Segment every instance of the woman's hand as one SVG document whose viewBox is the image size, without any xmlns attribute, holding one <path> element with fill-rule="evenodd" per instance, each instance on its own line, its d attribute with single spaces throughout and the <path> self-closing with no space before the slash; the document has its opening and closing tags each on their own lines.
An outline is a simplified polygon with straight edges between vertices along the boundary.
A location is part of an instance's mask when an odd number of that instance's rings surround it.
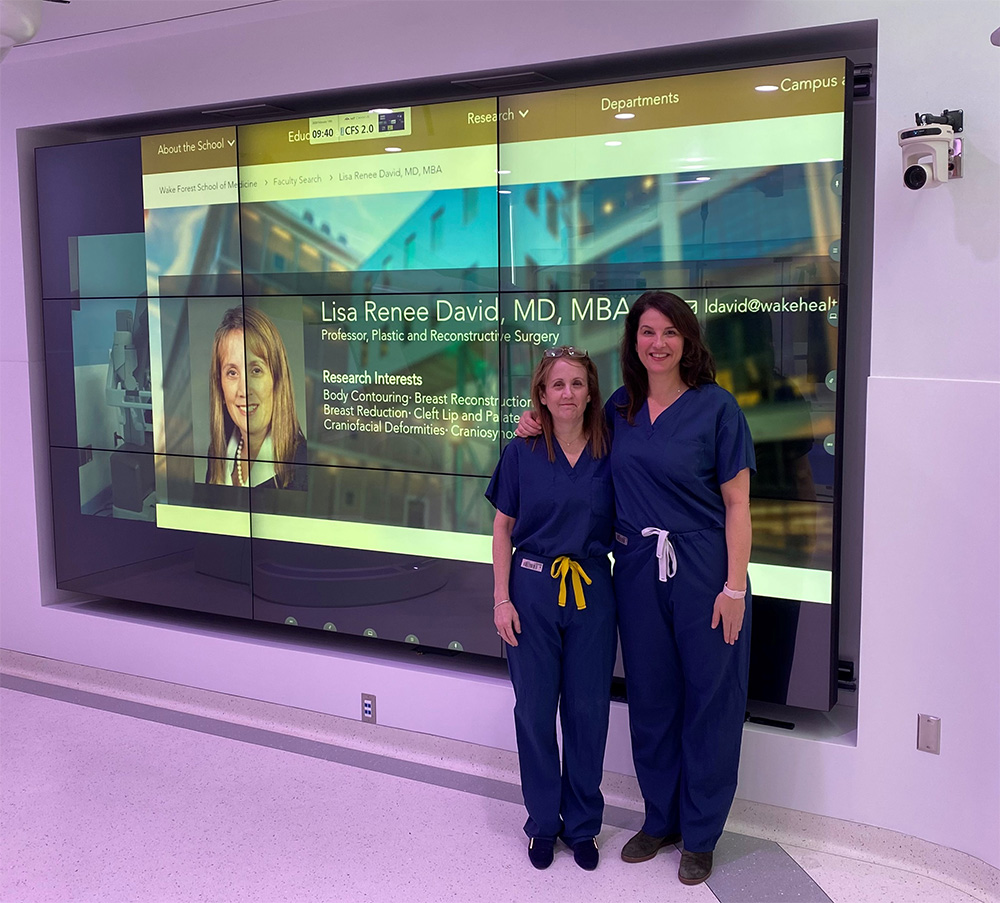
<svg viewBox="0 0 1000 903">
<path fill-rule="evenodd" d="M 721 591 L 716 598 L 714 605 L 711 626 L 715 630 L 721 622 L 725 643 L 734 645 L 742 627 L 745 611 L 745 599 L 734 599 Z"/>
<path fill-rule="evenodd" d="M 541 434 L 542 428 L 539 420 L 534 411 L 529 409 L 522 412 L 519 418 L 518 423 L 515 429 L 515 435 L 522 438 L 530 438 Z"/>
<path fill-rule="evenodd" d="M 520 633 L 521 629 L 518 614 L 512 602 L 507 600 L 494 608 L 494 622 L 499 634 L 506 643 L 511 646 L 517 646 L 518 644 L 515 634 Z"/>
</svg>

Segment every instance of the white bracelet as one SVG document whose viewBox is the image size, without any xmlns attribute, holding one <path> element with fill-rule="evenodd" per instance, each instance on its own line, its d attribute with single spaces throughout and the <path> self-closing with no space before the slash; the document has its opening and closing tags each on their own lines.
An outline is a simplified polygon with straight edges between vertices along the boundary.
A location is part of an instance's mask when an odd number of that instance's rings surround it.
<svg viewBox="0 0 1000 903">
<path fill-rule="evenodd" d="M 728 597 L 735 600 L 740 600 L 745 598 L 746 594 L 746 590 L 738 591 L 732 589 L 728 586 L 728 582 L 725 582 L 722 592 Z"/>
<path fill-rule="evenodd" d="M 494 605 L 494 610 L 495 610 L 504 604 L 512 604 L 510 599 L 504 599 Z"/>
</svg>

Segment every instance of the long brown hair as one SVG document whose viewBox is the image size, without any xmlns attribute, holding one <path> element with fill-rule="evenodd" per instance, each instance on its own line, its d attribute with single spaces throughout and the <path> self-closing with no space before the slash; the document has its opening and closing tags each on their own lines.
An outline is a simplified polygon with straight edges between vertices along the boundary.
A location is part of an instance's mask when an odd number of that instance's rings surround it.
<svg viewBox="0 0 1000 903">
<path fill-rule="evenodd" d="M 231 465 L 227 455 L 228 443 L 236 427 L 226 408 L 221 380 L 222 344 L 232 332 L 242 332 L 248 354 L 254 354 L 266 363 L 273 379 L 272 419 L 269 426 L 274 451 L 276 484 L 279 488 L 286 488 L 293 478 L 295 452 L 304 439 L 295 410 L 294 395 L 287 355 L 280 333 L 268 317 L 255 308 L 238 306 L 226 311 L 214 337 L 210 377 L 210 433 L 208 483 L 225 484 L 226 467 Z"/>
<path fill-rule="evenodd" d="M 536 367 L 531 380 L 531 394 L 535 415 L 541 425 L 550 463 L 555 461 L 553 438 L 554 433 L 552 415 L 541 400 L 541 394 L 545 387 L 550 371 L 557 361 L 564 360 L 582 365 L 586 373 L 588 393 L 590 398 L 584 413 L 583 431 L 587 438 L 592 457 L 599 458 L 606 454 L 607 448 L 606 426 L 596 366 L 586 353 L 565 345 L 553 350 L 564 352 L 558 356 L 543 356 Z"/>
<path fill-rule="evenodd" d="M 638 298 L 627 315 L 620 347 L 620 361 L 624 386 L 628 394 L 627 404 L 620 407 L 630 424 L 647 399 L 649 389 L 648 374 L 638 355 L 637 342 L 639 323 L 642 314 L 651 309 L 658 311 L 670 320 L 684 340 L 684 348 L 679 367 L 680 377 L 690 387 L 716 383 L 716 371 L 714 359 L 704 342 L 699 322 L 687 303 L 673 293 L 661 291 L 647 291 Z"/>
</svg>

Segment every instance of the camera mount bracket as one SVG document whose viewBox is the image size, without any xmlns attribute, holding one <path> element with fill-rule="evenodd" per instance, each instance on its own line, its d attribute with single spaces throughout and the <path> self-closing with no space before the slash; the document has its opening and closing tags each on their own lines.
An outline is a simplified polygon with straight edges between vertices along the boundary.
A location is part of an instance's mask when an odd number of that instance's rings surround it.
<svg viewBox="0 0 1000 903">
<path fill-rule="evenodd" d="M 945 125 L 951 126 L 956 134 L 963 132 L 964 113 L 961 109 L 952 111 L 945 109 L 940 116 L 935 115 L 931 113 L 915 113 L 915 125 L 920 126 L 932 124 Z"/>
</svg>

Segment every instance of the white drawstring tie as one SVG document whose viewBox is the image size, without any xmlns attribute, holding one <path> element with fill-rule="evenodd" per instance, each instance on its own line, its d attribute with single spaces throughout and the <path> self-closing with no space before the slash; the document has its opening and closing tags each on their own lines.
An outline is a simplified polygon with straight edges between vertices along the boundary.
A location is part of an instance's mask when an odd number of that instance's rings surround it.
<svg viewBox="0 0 1000 903">
<path fill-rule="evenodd" d="M 660 582 L 665 582 L 676 574 L 677 566 L 677 560 L 675 550 L 669 539 L 669 531 L 653 527 L 647 527 L 642 530 L 642 536 L 646 537 L 656 535 L 657 537 L 656 556 L 658 560 L 658 578 Z"/>
</svg>

